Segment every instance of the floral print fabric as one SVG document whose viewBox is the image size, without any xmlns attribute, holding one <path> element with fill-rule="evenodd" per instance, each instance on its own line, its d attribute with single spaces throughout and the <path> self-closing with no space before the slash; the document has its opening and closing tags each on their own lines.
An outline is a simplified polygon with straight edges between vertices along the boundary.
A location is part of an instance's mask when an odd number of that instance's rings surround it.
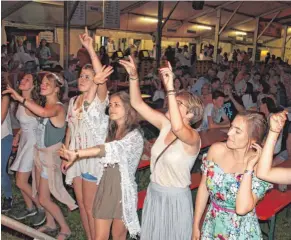
<svg viewBox="0 0 291 240">
<path fill-rule="evenodd" d="M 210 196 L 211 203 L 210 204 L 206 215 L 202 229 L 201 240 L 256 240 L 263 239 L 255 210 L 252 211 L 243 216 L 237 215 L 235 209 L 236 198 L 243 175 L 243 174 L 226 173 L 215 163 L 206 159 L 201 166 L 203 174 L 207 176 L 206 183 Z M 266 191 L 272 188 L 272 184 L 261 180 L 253 176 L 252 181 L 252 191 L 260 200 L 265 195 Z"/>
</svg>

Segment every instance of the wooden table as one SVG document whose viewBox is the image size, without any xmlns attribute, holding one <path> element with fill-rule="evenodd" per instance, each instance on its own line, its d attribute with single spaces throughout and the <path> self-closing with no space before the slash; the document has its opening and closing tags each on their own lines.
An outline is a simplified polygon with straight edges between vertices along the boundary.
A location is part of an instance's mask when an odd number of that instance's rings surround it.
<svg viewBox="0 0 291 240">
<path fill-rule="evenodd" d="M 227 140 L 227 129 L 223 128 L 224 129 L 210 129 L 203 131 L 202 131 L 199 133 L 201 138 L 202 143 L 201 148 L 202 149 L 208 148 L 209 147 L 213 144 L 217 142 L 222 142 Z"/>
</svg>

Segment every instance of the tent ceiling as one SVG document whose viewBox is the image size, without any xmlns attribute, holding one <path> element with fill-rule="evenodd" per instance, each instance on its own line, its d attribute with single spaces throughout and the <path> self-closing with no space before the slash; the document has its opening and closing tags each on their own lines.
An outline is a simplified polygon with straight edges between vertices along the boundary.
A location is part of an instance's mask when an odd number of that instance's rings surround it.
<svg viewBox="0 0 291 240">
<path fill-rule="evenodd" d="M 221 7 L 221 27 L 227 22 L 232 13 L 241 2 L 235 1 L 230 2 L 218 1 L 206 1 L 203 10 L 193 10 L 191 1 L 181 1 L 173 13 L 170 19 L 163 30 L 163 36 L 168 37 L 183 37 L 194 38 L 200 36 L 213 38 L 214 34 L 214 28 L 216 21 L 216 8 Z M 221 35 L 222 39 L 226 39 L 236 30 L 250 32 L 247 37 L 252 37 L 252 32 L 254 32 L 255 22 L 255 17 L 262 15 L 262 21 L 269 21 L 279 9 L 280 12 L 274 21 L 282 24 L 291 25 L 291 2 L 267 1 L 263 2 L 255 1 L 244 1 L 237 12 L 228 24 L 228 30 Z M 3 20 L 12 22 L 49 26 L 53 27 L 58 26 L 63 26 L 63 1 L 32 1 L 14 12 Z M 157 18 L 158 1 L 120 1 L 121 14 L 120 19 L 120 30 L 125 30 L 148 33 L 152 33 L 156 31 L 157 22 L 151 22 L 145 17 Z M 87 11 L 87 25 L 98 28 L 102 27 L 102 12 L 91 12 Z M 164 12 L 163 16 L 165 19 L 173 7 L 177 3 L 174 1 L 166 1 L 164 4 Z M 1 1 L 2 9 L 2 14 L 20 2 Z M 197 29 L 197 23 L 213 26 L 211 30 Z M 103 1 L 88 1 L 86 5 L 95 6 L 102 6 Z M 236 24 L 244 21 L 249 19 L 248 22 L 238 25 Z M 193 31 L 189 34 L 187 30 Z M 269 39 L 267 36 L 262 39 Z M 176 28 L 176 32 L 172 31 Z"/>
</svg>

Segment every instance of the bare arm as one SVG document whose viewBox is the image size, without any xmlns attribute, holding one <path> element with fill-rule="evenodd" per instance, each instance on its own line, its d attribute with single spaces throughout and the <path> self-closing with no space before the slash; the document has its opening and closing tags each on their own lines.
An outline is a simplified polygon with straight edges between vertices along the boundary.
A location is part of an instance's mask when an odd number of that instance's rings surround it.
<svg viewBox="0 0 291 240">
<path fill-rule="evenodd" d="M 178 104 L 176 99 L 176 95 L 171 91 L 174 91 L 173 76 L 172 70 L 169 62 L 169 68 L 164 68 L 160 70 L 162 75 L 165 87 L 169 93 L 168 95 L 169 107 L 169 111 L 172 131 L 181 141 L 189 145 L 194 146 L 198 146 L 200 142 L 200 136 L 197 131 L 195 131 L 190 127 L 185 124 L 182 118 Z M 188 113 L 188 117 L 191 118 L 193 117 L 193 113 Z"/>
<path fill-rule="evenodd" d="M 166 117 L 161 113 L 153 109 L 146 104 L 142 99 L 139 85 L 138 76 L 134 62 L 134 61 L 131 56 L 129 56 L 130 62 L 122 60 L 120 60 L 120 64 L 124 66 L 129 74 L 130 80 L 129 88 L 130 92 L 130 99 L 132 107 L 146 120 L 159 129 L 161 129 L 164 123 L 169 122 L 168 121 Z"/>
<path fill-rule="evenodd" d="M 238 112 L 243 112 L 245 109 L 242 105 L 237 102 L 233 96 L 234 95 L 230 95 L 230 99 L 233 103 Z"/>
<path fill-rule="evenodd" d="M 204 212 L 207 205 L 207 202 L 209 197 L 209 193 L 206 186 L 206 175 L 203 175 L 199 186 L 196 198 L 195 206 L 195 210 L 193 228 L 193 240 L 196 239 L 200 239 L 198 238 L 197 238 L 200 234 L 199 226 Z"/>
<path fill-rule="evenodd" d="M 69 148 L 69 146 L 71 138 L 71 132 L 68 125 L 67 126 L 66 133 L 65 144 L 66 148 Z"/>
<path fill-rule="evenodd" d="M 8 113 L 9 108 L 10 98 L 9 96 L 4 96 L 2 97 L 1 106 L 1 123 L 2 125 Z"/>
<path fill-rule="evenodd" d="M 276 167 L 272 168 L 272 165 L 274 149 L 276 143 L 281 130 L 279 130 L 283 128 L 286 118 L 286 113 L 284 117 L 284 112 L 280 112 L 282 113 L 272 115 L 271 118 L 271 128 L 275 130 L 269 131 L 257 169 L 257 176 L 263 180 L 279 184 L 290 184 L 291 182 L 291 169 L 289 168 L 284 168 Z M 273 127 L 272 125 L 273 122 Z"/>
<path fill-rule="evenodd" d="M 254 143 L 250 146 L 256 150 L 247 160 L 248 161 L 246 171 L 247 169 L 248 173 L 245 173 L 243 176 L 236 199 L 236 213 L 240 215 L 244 215 L 253 210 L 255 207 L 259 199 L 253 191 L 252 188 L 252 180 L 253 176 L 254 168 L 258 161 L 260 157 L 262 152 L 262 149 L 258 144 Z"/>
</svg>

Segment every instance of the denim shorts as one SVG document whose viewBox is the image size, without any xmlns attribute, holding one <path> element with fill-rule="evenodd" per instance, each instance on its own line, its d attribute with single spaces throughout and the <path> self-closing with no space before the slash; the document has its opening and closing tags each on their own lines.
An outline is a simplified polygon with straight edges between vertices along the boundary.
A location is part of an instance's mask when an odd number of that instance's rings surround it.
<svg viewBox="0 0 291 240">
<path fill-rule="evenodd" d="M 48 179 L 48 169 L 47 168 L 42 166 L 41 177 L 45 179 Z"/>
<path fill-rule="evenodd" d="M 82 173 L 81 175 L 82 179 L 83 179 L 90 182 L 97 182 L 97 178 L 87 172 L 88 173 Z"/>
</svg>

